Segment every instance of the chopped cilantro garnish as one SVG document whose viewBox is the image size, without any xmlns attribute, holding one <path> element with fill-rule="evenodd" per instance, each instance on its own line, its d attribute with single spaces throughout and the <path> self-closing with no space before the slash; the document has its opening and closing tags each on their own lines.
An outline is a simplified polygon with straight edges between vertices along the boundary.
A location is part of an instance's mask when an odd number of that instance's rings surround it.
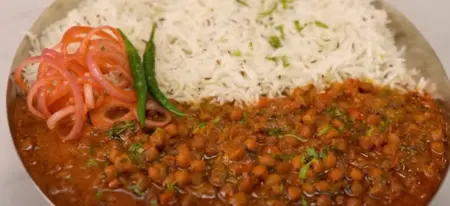
<svg viewBox="0 0 450 206">
<path fill-rule="evenodd" d="M 325 134 L 331 129 L 334 128 L 332 126 L 328 124 L 329 125 L 327 125 L 320 130 L 318 134 L 320 136 L 324 135 Z"/>
<path fill-rule="evenodd" d="M 242 5 L 245 6 L 250 7 L 246 1 L 242 0 L 236 0 L 237 3 Z"/>
<path fill-rule="evenodd" d="M 236 50 L 232 52 L 232 55 L 238 57 L 242 55 L 240 50 Z"/>
<path fill-rule="evenodd" d="M 98 161 L 93 157 L 89 157 L 89 158 L 85 165 L 87 166 L 85 167 L 94 167 L 98 165 Z"/>
<path fill-rule="evenodd" d="M 142 196 L 143 194 L 141 190 L 136 186 L 138 185 L 131 185 L 129 188 L 132 192 L 138 196 Z"/>
<path fill-rule="evenodd" d="M 292 137 L 302 142 L 307 142 L 307 139 L 301 136 L 299 136 L 292 134 L 288 134 L 284 136 Z"/>
<path fill-rule="evenodd" d="M 150 205 L 151 206 L 159 206 L 158 201 L 155 199 L 151 199 L 153 200 L 149 200 L 148 202 Z"/>
<path fill-rule="evenodd" d="M 272 61 L 276 63 L 278 63 L 278 62 L 280 59 L 284 67 L 289 67 L 290 65 L 289 61 L 287 56 L 283 55 L 284 56 L 274 56 L 270 57 L 270 56 L 265 57 L 266 60 Z"/>
<path fill-rule="evenodd" d="M 273 47 L 277 49 L 282 47 L 282 45 L 279 37 L 277 36 L 270 36 L 268 40 L 268 43 Z"/>
<path fill-rule="evenodd" d="M 318 27 L 326 29 L 330 28 L 328 26 L 328 25 L 320 21 L 315 21 L 314 24 Z"/>
<path fill-rule="evenodd" d="M 97 191 L 95 195 L 97 199 L 97 200 L 101 200 L 103 195 L 103 192 L 99 190 L 100 191 Z"/>
<path fill-rule="evenodd" d="M 308 206 L 309 205 L 306 199 L 303 197 L 301 200 L 301 206 Z"/>
<path fill-rule="evenodd" d="M 167 190 L 171 192 L 173 192 L 175 187 L 175 183 L 170 183 L 166 185 Z"/>
<path fill-rule="evenodd" d="M 282 3 L 282 8 L 284 9 L 288 9 L 289 7 L 289 3 L 293 2 L 293 0 L 280 0 L 281 5 Z"/>
<path fill-rule="evenodd" d="M 221 121 L 221 116 L 216 117 L 213 121 L 215 123 L 217 123 Z"/>
<path fill-rule="evenodd" d="M 248 45 L 250 49 L 253 49 L 253 43 L 251 41 Z"/>
<path fill-rule="evenodd" d="M 309 157 L 316 158 L 318 157 L 318 155 L 315 149 L 313 148 L 308 148 L 307 147 L 306 152 Z"/>
<path fill-rule="evenodd" d="M 268 129 L 268 133 L 270 136 L 279 137 L 281 135 L 282 131 L 281 129 L 277 128 L 270 128 Z"/>
<path fill-rule="evenodd" d="M 290 65 L 289 61 L 287 57 L 287 55 L 286 57 L 285 55 L 281 57 L 281 61 L 282 61 L 284 67 L 289 67 Z"/>
<path fill-rule="evenodd" d="M 265 57 L 266 60 L 273 61 L 276 63 L 277 61 L 277 57 L 270 57 L 269 56 Z"/>
<path fill-rule="evenodd" d="M 294 156 L 295 155 L 289 154 L 280 154 L 276 157 L 282 160 L 291 160 Z"/>
<path fill-rule="evenodd" d="M 367 136 L 371 137 L 372 136 L 375 129 L 374 127 L 370 127 L 370 128 L 366 133 Z"/>
<path fill-rule="evenodd" d="M 240 121 L 241 124 L 247 124 L 247 120 L 248 122 L 247 117 L 248 116 L 247 112 L 244 112 L 243 115 L 242 119 Z"/>
<path fill-rule="evenodd" d="M 294 23 L 295 28 L 299 33 L 304 29 L 304 25 L 303 27 L 298 20 L 295 20 Z"/>
<path fill-rule="evenodd" d="M 133 131 L 137 128 L 136 127 L 135 121 L 125 121 L 125 122 L 114 124 L 112 128 L 110 128 L 107 132 L 108 136 L 112 139 L 120 139 L 120 136 L 126 132 L 127 131 Z"/>
<path fill-rule="evenodd" d="M 201 129 L 206 127 L 206 123 L 204 122 L 202 122 L 197 125 L 196 126 L 194 130 L 193 129 L 193 133 L 194 133 Z"/>
<path fill-rule="evenodd" d="M 309 162 L 305 164 L 300 168 L 299 175 L 298 174 L 299 179 L 303 180 L 306 179 L 307 174 L 308 170 L 309 169 L 312 162 L 311 160 L 310 162 Z"/>
<path fill-rule="evenodd" d="M 267 17 L 273 14 L 276 10 L 278 6 L 279 5 L 275 2 L 271 8 L 267 10 L 260 13 L 259 14 L 260 17 Z"/>
</svg>

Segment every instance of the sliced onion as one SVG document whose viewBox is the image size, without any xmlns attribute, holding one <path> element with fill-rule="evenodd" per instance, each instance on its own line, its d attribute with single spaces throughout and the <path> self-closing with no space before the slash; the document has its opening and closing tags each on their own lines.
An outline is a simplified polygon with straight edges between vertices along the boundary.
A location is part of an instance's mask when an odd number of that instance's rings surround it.
<svg viewBox="0 0 450 206">
<path fill-rule="evenodd" d="M 166 110 L 160 106 L 155 102 L 152 100 L 148 100 L 146 104 L 146 110 L 151 111 L 155 111 L 164 115 L 164 120 L 162 121 L 157 121 L 150 119 L 146 119 L 145 122 L 145 127 L 148 128 L 164 127 L 166 125 L 172 120 L 172 117 L 170 113 Z M 136 119 L 140 118 L 138 116 L 137 110 L 136 106 L 133 110 L 133 112 L 135 116 Z"/>
<path fill-rule="evenodd" d="M 117 88 L 112 85 L 103 75 L 95 62 L 93 61 L 92 54 L 88 53 L 87 57 L 87 61 L 88 67 L 94 79 L 96 79 L 103 87 L 108 94 L 118 99 L 123 102 L 129 103 L 133 103 L 136 102 L 136 95 L 134 91 L 128 91 L 120 89 Z"/>
<path fill-rule="evenodd" d="M 51 129 L 55 129 L 58 122 L 65 117 L 69 115 L 74 113 L 75 109 L 75 107 L 71 105 L 72 106 L 68 106 L 56 112 L 48 118 L 47 122 L 47 126 Z"/>
</svg>

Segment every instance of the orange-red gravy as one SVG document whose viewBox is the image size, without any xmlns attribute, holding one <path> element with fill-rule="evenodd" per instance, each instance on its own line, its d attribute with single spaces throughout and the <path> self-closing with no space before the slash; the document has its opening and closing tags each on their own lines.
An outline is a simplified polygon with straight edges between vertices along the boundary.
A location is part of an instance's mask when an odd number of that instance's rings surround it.
<svg viewBox="0 0 450 206">
<path fill-rule="evenodd" d="M 242 109 L 228 105 L 218 106 L 202 102 L 199 108 L 192 108 L 186 105 L 178 105 L 182 110 L 188 113 L 188 117 L 176 117 L 172 123 L 164 128 L 146 133 L 139 131 L 129 131 L 112 140 L 105 131 L 98 131 L 87 122 L 82 136 L 79 140 L 63 143 L 53 131 L 49 131 L 44 121 L 37 119 L 28 112 L 24 98 L 18 98 L 11 104 L 12 130 L 16 146 L 27 169 L 41 190 L 57 205 L 153 205 L 296 205 L 345 205 L 349 206 L 368 205 L 426 205 L 437 190 L 447 170 L 448 127 L 439 109 L 430 98 L 414 93 L 405 94 L 353 80 L 349 80 L 344 83 L 332 85 L 325 93 L 320 93 L 312 87 L 297 89 L 288 97 L 273 99 L 262 98 L 257 106 Z"/>
</svg>

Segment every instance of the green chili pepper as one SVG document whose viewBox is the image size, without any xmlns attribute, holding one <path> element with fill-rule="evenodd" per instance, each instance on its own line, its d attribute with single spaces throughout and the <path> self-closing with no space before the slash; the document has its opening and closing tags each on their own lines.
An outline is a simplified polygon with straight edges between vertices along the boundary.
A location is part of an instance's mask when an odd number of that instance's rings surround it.
<svg viewBox="0 0 450 206">
<path fill-rule="evenodd" d="M 144 68 L 148 86 L 148 88 L 152 96 L 165 108 L 171 112 L 177 115 L 181 116 L 185 116 L 186 114 L 178 110 L 175 105 L 172 104 L 159 88 L 156 78 L 155 71 L 155 51 L 154 36 L 156 28 L 156 23 L 154 23 L 153 26 L 150 38 L 146 45 L 143 60 L 144 64 Z"/>
<path fill-rule="evenodd" d="M 118 30 L 124 40 L 128 57 L 129 62 L 129 66 L 134 80 L 134 87 L 136 91 L 138 101 L 137 106 L 137 110 L 139 121 L 142 128 L 145 124 L 146 110 L 147 94 L 147 87 L 144 68 L 143 68 L 140 56 L 136 48 L 126 36 L 119 28 Z"/>
</svg>

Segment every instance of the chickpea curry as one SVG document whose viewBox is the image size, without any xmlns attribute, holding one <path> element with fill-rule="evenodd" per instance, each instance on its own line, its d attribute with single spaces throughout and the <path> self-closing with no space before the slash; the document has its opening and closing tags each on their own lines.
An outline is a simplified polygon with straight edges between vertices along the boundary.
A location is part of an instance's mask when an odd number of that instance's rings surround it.
<svg viewBox="0 0 450 206">
<path fill-rule="evenodd" d="M 206 102 L 196 106 L 176 104 L 179 110 L 185 112 L 187 116 L 173 116 L 170 124 L 149 131 L 140 129 L 138 124 L 132 121 L 119 122 L 107 131 L 96 129 L 87 119 L 79 140 L 63 142 L 54 131 L 48 129 L 45 122 L 32 115 L 26 108 L 26 100 L 20 97 L 16 98 L 10 109 L 13 136 L 20 155 L 27 169 L 36 183 L 54 204 L 67 206 L 74 205 L 147 205 L 151 206 L 162 205 L 274 205 L 322 206 L 335 205 L 357 206 L 362 205 L 427 205 L 443 180 L 447 169 L 448 127 L 440 110 L 431 97 L 412 92 L 404 93 L 352 79 L 332 85 L 323 93 L 312 86 L 296 89 L 286 97 L 271 99 L 262 97 L 256 106 L 239 107 L 229 104 L 217 105 Z"/>
</svg>

